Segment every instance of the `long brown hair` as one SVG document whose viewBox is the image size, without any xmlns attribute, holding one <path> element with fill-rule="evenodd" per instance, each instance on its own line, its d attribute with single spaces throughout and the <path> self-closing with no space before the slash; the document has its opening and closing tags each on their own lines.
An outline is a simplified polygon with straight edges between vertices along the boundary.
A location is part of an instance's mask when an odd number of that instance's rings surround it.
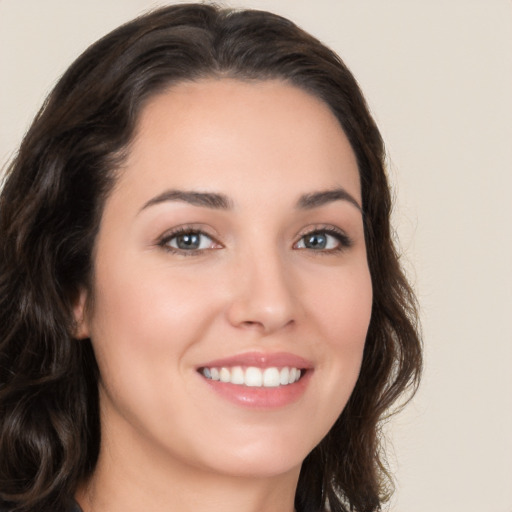
<svg viewBox="0 0 512 512">
<path fill-rule="evenodd" d="M 9 169 L 0 200 L 0 503 L 17 512 L 64 511 L 80 482 L 94 470 L 100 443 L 97 384 L 98 372 L 90 341 L 73 339 L 73 305 L 80 287 L 90 287 L 92 250 L 103 206 L 132 137 L 140 110 L 148 99 L 174 83 L 206 77 L 228 77 L 249 80 L 282 79 L 322 99 L 336 115 L 357 157 L 361 181 L 366 242 L 374 293 L 372 314 L 360 376 L 347 406 L 326 437 L 304 460 L 296 494 L 297 512 L 378 511 L 389 489 L 380 442 L 381 423 L 398 397 L 416 388 L 421 368 L 421 353 L 414 296 L 401 270 L 390 227 L 391 200 L 385 172 L 383 142 L 355 79 L 337 55 L 288 20 L 266 12 L 219 9 L 211 5 L 183 4 L 155 10 L 113 31 L 86 50 L 68 69 L 39 112 Z"/>
</svg>

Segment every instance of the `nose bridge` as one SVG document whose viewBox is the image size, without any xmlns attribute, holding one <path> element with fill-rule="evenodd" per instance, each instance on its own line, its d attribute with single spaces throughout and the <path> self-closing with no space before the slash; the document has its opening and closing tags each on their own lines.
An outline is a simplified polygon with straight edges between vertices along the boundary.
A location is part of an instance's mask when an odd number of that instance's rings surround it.
<svg viewBox="0 0 512 512">
<path fill-rule="evenodd" d="M 296 298 L 294 294 L 294 282 L 292 278 L 290 266 L 281 250 L 275 246 L 266 245 L 257 247 L 248 247 L 246 251 L 239 254 L 238 269 L 235 278 L 234 291 L 229 311 L 231 323 L 238 326 L 257 328 L 267 333 L 274 331 L 296 321 L 297 309 Z"/>
</svg>

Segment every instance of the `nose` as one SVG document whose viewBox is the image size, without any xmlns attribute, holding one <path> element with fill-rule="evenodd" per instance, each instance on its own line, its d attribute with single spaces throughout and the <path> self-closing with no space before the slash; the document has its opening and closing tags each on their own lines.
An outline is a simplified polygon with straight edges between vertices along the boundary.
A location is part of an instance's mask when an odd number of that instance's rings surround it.
<svg viewBox="0 0 512 512">
<path fill-rule="evenodd" d="M 293 278 L 290 266 L 277 254 L 271 254 L 267 252 L 264 256 L 253 253 L 243 257 L 233 276 L 233 293 L 227 311 L 228 320 L 234 327 L 259 331 L 262 335 L 268 335 L 295 323 L 300 309 L 296 292 L 296 282 Z"/>
</svg>

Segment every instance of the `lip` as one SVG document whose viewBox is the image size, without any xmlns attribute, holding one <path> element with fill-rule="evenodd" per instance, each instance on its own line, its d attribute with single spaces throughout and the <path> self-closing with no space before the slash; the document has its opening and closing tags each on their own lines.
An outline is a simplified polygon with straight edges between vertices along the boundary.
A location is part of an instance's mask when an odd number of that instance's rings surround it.
<svg viewBox="0 0 512 512">
<path fill-rule="evenodd" d="M 246 367 L 251 366 L 260 368 L 275 367 L 294 367 L 307 370 L 312 370 L 313 366 L 312 362 L 294 354 L 283 352 L 271 353 L 253 352 L 249 352 L 207 362 L 198 366 L 197 369 L 208 367 L 228 367 L 239 366 Z"/>
<path fill-rule="evenodd" d="M 300 399 L 305 392 L 311 379 L 314 369 L 312 362 L 294 354 L 282 352 L 273 353 L 249 352 L 207 362 L 197 367 L 197 374 L 214 394 L 233 404 L 246 408 L 254 408 L 259 410 L 282 408 L 292 404 Z M 266 368 L 271 367 L 295 367 L 304 371 L 299 381 L 284 386 L 272 387 L 252 387 L 211 380 L 204 377 L 199 370 L 205 367 L 212 368 L 230 367 L 234 366 Z"/>
</svg>

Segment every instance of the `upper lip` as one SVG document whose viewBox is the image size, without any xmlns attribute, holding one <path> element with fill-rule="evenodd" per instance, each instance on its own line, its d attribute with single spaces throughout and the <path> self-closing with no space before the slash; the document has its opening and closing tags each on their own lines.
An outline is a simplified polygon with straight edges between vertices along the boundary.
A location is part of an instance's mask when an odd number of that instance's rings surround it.
<svg viewBox="0 0 512 512">
<path fill-rule="evenodd" d="M 243 366 L 247 366 L 263 368 L 272 367 L 293 367 L 301 369 L 309 369 L 313 368 L 312 362 L 297 355 L 285 352 L 267 353 L 254 351 L 218 359 L 201 364 L 198 368 L 205 368 L 203 367 L 213 368 Z"/>
</svg>

